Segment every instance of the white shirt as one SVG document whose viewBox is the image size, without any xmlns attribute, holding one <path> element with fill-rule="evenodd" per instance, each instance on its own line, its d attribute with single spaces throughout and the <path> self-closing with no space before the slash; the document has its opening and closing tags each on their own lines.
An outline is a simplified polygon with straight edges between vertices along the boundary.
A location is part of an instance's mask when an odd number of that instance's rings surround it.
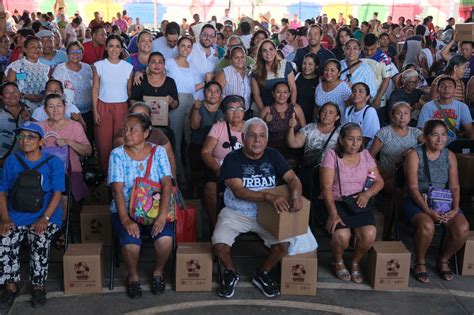
<svg viewBox="0 0 474 315">
<path fill-rule="evenodd" d="M 171 77 L 175 81 L 177 88 L 178 93 L 187 94 L 195 94 L 195 85 L 199 82 L 195 70 L 191 64 L 190 64 L 188 68 L 184 68 L 179 66 L 176 62 L 174 58 L 173 58 L 166 61 L 166 70 L 167 76 Z"/>
<path fill-rule="evenodd" d="M 368 149 L 371 146 L 373 139 L 380 128 L 380 125 L 378 117 L 377 112 L 373 107 L 366 105 L 362 110 L 356 111 L 355 107 L 351 106 L 347 107 L 343 114 L 342 121 L 342 125 L 351 122 L 356 123 L 360 125 L 362 129 L 362 136 L 371 139 L 367 147 Z"/>
<path fill-rule="evenodd" d="M 72 23 L 68 23 L 65 29 L 66 34 L 68 34 L 70 35 L 68 43 L 71 42 L 76 41 L 77 39 L 77 35 L 76 30 L 72 25 Z"/>
<path fill-rule="evenodd" d="M 250 44 L 252 36 L 253 35 L 249 34 L 247 35 L 241 35 L 240 37 L 246 49 L 249 49 L 250 48 Z"/>
<path fill-rule="evenodd" d="M 153 49 L 152 47 L 153 52 L 158 52 L 162 53 L 165 59 L 166 60 L 177 57 L 178 53 L 177 50 L 177 46 L 176 46 L 172 48 L 168 46 L 165 35 L 161 37 L 154 40 L 153 41 Z"/>
<path fill-rule="evenodd" d="M 134 66 L 127 62 L 122 60 L 117 64 L 113 64 L 106 58 L 95 63 L 94 65 L 97 71 L 100 80 L 99 89 L 99 94 L 98 98 L 102 101 L 108 103 L 117 103 L 126 102 L 128 99 L 128 94 L 127 85 Z"/>
<path fill-rule="evenodd" d="M 205 78 L 205 74 L 208 72 L 214 72 L 219 59 L 216 52 L 214 48 L 210 47 L 211 54 L 207 57 L 203 46 L 198 42 L 193 45 L 192 51 L 188 58 L 188 61 L 192 66 L 195 69 L 199 82 L 204 82 Z M 195 94 L 195 99 L 203 99 L 203 91 L 201 90 Z"/>
</svg>

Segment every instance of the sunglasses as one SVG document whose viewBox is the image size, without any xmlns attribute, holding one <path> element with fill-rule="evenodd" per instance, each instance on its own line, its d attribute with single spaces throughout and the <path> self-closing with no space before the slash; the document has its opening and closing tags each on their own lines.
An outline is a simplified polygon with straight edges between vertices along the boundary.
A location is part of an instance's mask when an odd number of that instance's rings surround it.
<svg viewBox="0 0 474 315">
<path fill-rule="evenodd" d="M 20 134 L 16 136 L 16 139 L 19 141 L 26 139 L 29 140 L 34 140 L 39 139 L 39 137 L 35 135 L 30 134 L 24 135 Z"/>
</svg>

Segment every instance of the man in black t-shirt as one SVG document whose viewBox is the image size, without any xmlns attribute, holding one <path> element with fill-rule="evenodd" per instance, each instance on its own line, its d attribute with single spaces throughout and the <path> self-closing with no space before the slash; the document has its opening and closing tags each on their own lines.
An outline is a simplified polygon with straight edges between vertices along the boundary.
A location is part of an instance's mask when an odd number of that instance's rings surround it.
<svg viewBox="0 0 474 315">
<path fill-rule="evenodd" d="M 277 151 L 267 147 L 268 137 L 268 127 L 261 118 L 253 118 L 245 122 L 243 141 L 244 147 L 228 154 L 225 158 L 221 168 L 220 179 L 224 181 L 226 186 L 224 197 L 225 207 L 220 212 L 212 238 L 215 252 L 225 267 L 224 278 L 218 290 L 218 295 L 230 299 L 234 294 L 236 286 L 239 280 L 239 276 L 235 269 L 230 253 L 231 249 L 236 237 L 240 234 L 248 232 L 256 232 L 264 241 L 266 246 L 271 247 L 270 254 L 251 282 L 267 297 L 274 297 L 278 295 L 279 291 L 269 274 L 270 269 L 288 253 L 289 241 L 279 241 L 257 223 L 257 202 L 269 202 L 278 212 L 291 211 L 299 211 L 302 206 L 301 194 L 302 190 L 300 181 L 281 154 Z M 274 188 L 280 177 L 287 183 L 290 190 L 290 200 L 264 190 Z"/>
</svg>

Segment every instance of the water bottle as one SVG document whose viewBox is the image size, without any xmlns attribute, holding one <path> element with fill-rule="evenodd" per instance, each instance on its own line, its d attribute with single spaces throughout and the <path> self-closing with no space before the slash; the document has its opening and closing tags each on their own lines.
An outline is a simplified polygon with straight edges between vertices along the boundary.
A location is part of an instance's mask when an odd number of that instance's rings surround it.
<svg viewBox="0 0 474 315">
<path fill-rule="evenodd" d="M 372 186 L 375 181 L 375 179 L 376 177 L 374 172 L 369 172 L 367 176 L 366 181 L 365 181 L 363 190 L 366 191 Z"/>
</svg>

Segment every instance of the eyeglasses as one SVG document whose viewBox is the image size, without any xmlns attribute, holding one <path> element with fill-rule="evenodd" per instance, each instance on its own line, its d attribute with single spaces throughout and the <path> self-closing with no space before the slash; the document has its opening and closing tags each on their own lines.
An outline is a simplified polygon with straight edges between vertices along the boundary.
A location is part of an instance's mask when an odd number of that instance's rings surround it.
<svg viewBox="0 0 474 315">
<path fill-rule="evenodd" d="M 216 36 L 216 34 L 213 34 L 201 33 L 201 37 L 206 38 L 215 38 Z"/>
<path fill-rule="evenodd" d="M 82 52 L 83 51 L 79 49 L 77 50 L 69 50 L 69 52 L 67 53 L 74 54 L 81 54 Z"/>
<path fill-rule="evenodd" d="M 244 108 L 240 107 L 230 107 L 226 109 L 226 111 L 231 112 L 232 112 L 232 113 L 236 111 L 240 112 L 244 112 L 245 110 Z"/>
<path fill-rule="evenodd" d="M 19 141 L 26 139 L 29 140 L 34 140 L 39 139 L 39 137 L 35 135 L 30 134 L 24 135 L 20 134 L 16 136 L 16 139 Z"/>
</svg>

